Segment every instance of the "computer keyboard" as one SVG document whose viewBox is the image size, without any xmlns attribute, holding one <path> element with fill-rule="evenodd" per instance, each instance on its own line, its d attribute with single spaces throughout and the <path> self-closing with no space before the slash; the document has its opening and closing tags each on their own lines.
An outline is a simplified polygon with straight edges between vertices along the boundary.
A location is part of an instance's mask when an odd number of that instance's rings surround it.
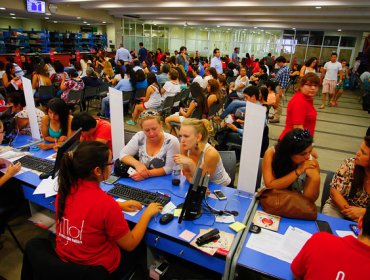
<svg viewBox="0 0 370 280">
<path fill-rule="evenodd" d="M 54 167 L 54 162 L 49 160 L 44 159 L 28 155 L 27 155 L 23 157 L 14 162 L 16 163 L 19 162 L 22 164 L 22 168 L 23 167 L 34 170 L 44 173 L 48 173 L 53 171 Z"/>
<path fill-rule="evenodd" d="M 148 205 L 153 202 L 156 202 L 161 204 L 164 206 L 172 199 L 168 196 L 162 195 L 163 194 L 156 193 L 128 186 L 122 184 L 116 183 L 114 187 L 107 193 L 111 195 L 128 200 L 134 200 L 138 201 L 142 204 L 144 205 Z"/>
</svg>

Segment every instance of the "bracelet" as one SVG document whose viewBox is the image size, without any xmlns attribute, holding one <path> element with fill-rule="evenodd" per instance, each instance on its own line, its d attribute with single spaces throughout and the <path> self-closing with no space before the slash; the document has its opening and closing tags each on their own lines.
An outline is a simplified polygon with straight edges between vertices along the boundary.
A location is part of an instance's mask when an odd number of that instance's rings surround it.
<svg viewBox="0 0 370 280">
<path fill-rule="evenodd" d="M 301 174 L 298 173 L 297 169 L 294 170 L 297 177 L 299 177 Z"/>
</svg>

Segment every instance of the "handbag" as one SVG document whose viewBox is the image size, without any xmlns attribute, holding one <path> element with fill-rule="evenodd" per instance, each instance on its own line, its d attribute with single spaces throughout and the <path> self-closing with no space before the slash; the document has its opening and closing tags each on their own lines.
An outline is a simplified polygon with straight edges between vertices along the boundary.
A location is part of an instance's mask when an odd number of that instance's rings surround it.
<svg viewBox="0 0 370 280">
<path fill-rule="evenodd" d="M 133 166 L 131 166 L 124 163 L 118 158 L 119 159 L 116 159 L 114 166 L 114 174 L 119 177 L 125 178 L 129 178 L 128 169 Z"/>
<path fill-rule="evenodd" d="M 309 220 L 316 220 L 317 216 L 317 208 L 315 204 L 298 192 L 286 189 L 273 189 L 263 188 L 259 190 L 256 196 L 260 201 L 260 203 L 264 211 L 270 214 L 291 218 Z"/>
</svg>

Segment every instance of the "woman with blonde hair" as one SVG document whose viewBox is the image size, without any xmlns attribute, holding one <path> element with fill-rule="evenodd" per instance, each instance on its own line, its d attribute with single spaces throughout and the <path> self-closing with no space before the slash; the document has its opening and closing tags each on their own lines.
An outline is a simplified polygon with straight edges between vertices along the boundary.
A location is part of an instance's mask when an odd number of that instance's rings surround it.
<svg viewBox="0 0 370 280">
<path fill-rule="evenodd" d="M 209 132 L 210 134 L 212 127 L 209 121 L 205 119 L 199 120 L 190 118 L 184 120 L 181 125 L 180 132 L 180 140 L 181 138 L 180 147 L 181 153 L 174 156 L 175 163 L 182 165 L 184 175 L 189 182 L 192 182 L 194 173 L 199 159 L 201 162 L 201 166 L 203 169 L 203 175 L 207 172 L 209 172 L 211 182 L 225 186 L 230 185 L 231 180 L 224 167 L 220 156 L 217 150 L 208 143 Z"/>
<path fill-rule="evenodd" d="M 120 159 L 124 164 L 132 166 L 137 172 L 129 176 L 136 181 L 140 181 L 150 177 L 161 176 L 170 174 L 172 172 L 173 164 L 173 156 L 179 153 L 179 143 L 176 137 L 168 133 L 164 132 L 159 113 L 154 110 L 146 110 L 141 113 L 138 120 L 142 130 L 136 133 L 126 146 L 120 151 Z M 138 155 L 138 160 L 133 157 Z"/>
</svg>

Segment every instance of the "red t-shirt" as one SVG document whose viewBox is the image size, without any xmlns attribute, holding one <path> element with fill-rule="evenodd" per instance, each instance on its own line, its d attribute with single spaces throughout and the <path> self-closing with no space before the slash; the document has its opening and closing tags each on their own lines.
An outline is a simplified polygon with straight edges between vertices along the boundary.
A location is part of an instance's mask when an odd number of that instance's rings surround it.
<svg viewBox="0 0 370 280">
<path fill-rule="evenodd" d="M 61 222 L 57 221 L 56 228 L 56 252 L 63 261 L 95 266 L 102 265 L 111 273 L 116 270 L 120 262 L 121 257 L 120 248 L 115 241 L 121 238 L 129 232 L 129 227 L 117 202 L 110 196 L 100 189 L 99 184 L 95 182 L 80 179 L 77 183 L 77 188 L 72 188 L 70 193 L 67 198 L 65 204 L 64 214 Z M 57 210 L 59 197 L 58 196 L 55 205 Z"/>
<path fill-rule="evenodd" d="M 107 121 L 101 119 L 97 119 L 97 125 L 96 129 L 94 133 L 91 137 L 81 137 L 82 140 L 92 141 L 93 140 L 99 139 L 103 139 L 108 141 L 107 144 L 110 150 L 112 150 L 112 139 L 111 124 Z"/>
<path fill-rule="evenodd" d="M 347 280 L 354 279 L 369 279 L 370 275 L 370 247 L 352 236 L 341 238 L 328 233 L 321 232 L 313 235 L 306 243 L 302 249 L 293 261 L 291 265 L 291 269 L 294 275 L 301 278 L 308 279 L 343 279 Z"/>
<path fill-rule="evenodd" d="M 293 125 L 303 125 L 304 129 L 308 129 L 311 135 L 314 136 L 315 129 L 317 116 L 317 112 L 314 107 L 313 102 L 313 98 L 305 96 L 299 91 L 297 91 L 292 98 L 289 103 L 287 109 L 287 114 L 285 128 L 281 134 L 279 138 L 280 140 L 284 137 L 286 133 L 293 129 Z"/>
</svg>

